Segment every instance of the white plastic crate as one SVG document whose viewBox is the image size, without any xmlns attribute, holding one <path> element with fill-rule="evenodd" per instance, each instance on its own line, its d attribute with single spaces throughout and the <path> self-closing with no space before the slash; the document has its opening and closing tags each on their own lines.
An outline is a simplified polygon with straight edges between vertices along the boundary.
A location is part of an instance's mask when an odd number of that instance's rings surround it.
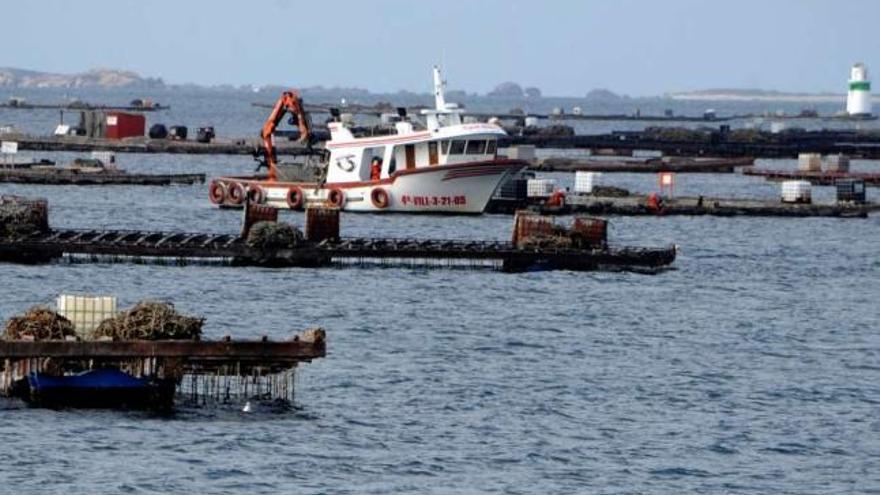
<svg viewBox="0 0 880 495">
<path fill-rule="evenodd" d="M 818 153 L 800 153 L 798 156 L 798 169 L 802 171 L 821 171 L 821 155 Z"/>
<path fill-rule="evenodd" d="M 551 179 L 531 179 L 527 181 L 527 197 L 549 197 L 553 192 L 555 188 L 555 181 Z"/>
<path fill-rule="evenodd" d="M 592 193 L 593 187 L 599 184 L 601 176 L 601 172 L 576 171 L 575 176 L 574 193 L 588 194 Z"/>
<path fill-rule="evenodd" d="M 117 298 L 113 296 L 91 296 L 60 294 L 57 299 L 57 305 L 58 313 L 70 320 L 73 324 L 78 334 L 82 335 L 91 332 L 102 322 L 106 319 L 115 316 L 117 312 Z"/>
<path fill-rule="evenodd" d="M 109 165 L 115 163 L 115 153 L 111 151 L 91 151 L 91 158 L 101 161 L 101 163 L 105 165 Z"/>
<path fill-rule="evenodd" d="M 849 172 L 850 168 L 850 160 L 847 155 L 839 154 L 832 155 L 828 155 L 826 158 L 826 170 L 833 172 Z"/>
<path fill-rule="evenodd" d="M 788 203 L 807 203 L 811 202 L 811 183 L 807 181 L 783 181 L 781 185 L 781 193 L 782 201 Z"/>
</svg>

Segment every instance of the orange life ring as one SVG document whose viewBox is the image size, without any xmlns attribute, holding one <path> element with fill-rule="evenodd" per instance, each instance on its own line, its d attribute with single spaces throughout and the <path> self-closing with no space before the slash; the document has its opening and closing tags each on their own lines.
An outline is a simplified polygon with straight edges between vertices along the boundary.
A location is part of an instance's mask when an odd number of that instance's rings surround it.
<svg viewBox="0 0 880 495">
<path fill-rule="evenodd" d="M 301 209 L 304 203 L 304 196 L 302 190 L 298 187 L 291 187 L 288 191 L 286 198 L 287 205 L 290 209 L 297 210 Z"/>
<path fill-rule="evenodd" d="M 240 205 L 244 202 L 245 196 L 245 190 L 241 183 L 237 182 L 232 182 L 228 188 L 227 195 L 228 200 L 230 205 Z"/>
<path fill-rule="evenodd" d="M 377 187 L 372 190 L 370 196 L 371 201 L 374 207 L 381 209 L 387 208 L 390 204 L 390 196 L 383 188 Z"/>
<path fill-rule="evenodd" d="M 211 182 L 209 189 L 209 199 L 213 204 L 220 205 L 224 203 L 227 197 L 227 188 L 225 182 L 215 180 Z"/>
<path fill-rule="evenodd" d="M 341 189 L 337 188 L 332 188 L 328 193 L 326 202 L 329 206 L 334 207 L 340 208 L 344 205 L 345 201 L 345 194 Z"/>
<path fill-rule="evenodd" d="M 263 204 L 265 197 L 264 191 L 259 185 L 253 184 L 249 184 L 246 189 L 246 193 L 248 198 L 252 203 L 257 204 Z"/>
</svg>

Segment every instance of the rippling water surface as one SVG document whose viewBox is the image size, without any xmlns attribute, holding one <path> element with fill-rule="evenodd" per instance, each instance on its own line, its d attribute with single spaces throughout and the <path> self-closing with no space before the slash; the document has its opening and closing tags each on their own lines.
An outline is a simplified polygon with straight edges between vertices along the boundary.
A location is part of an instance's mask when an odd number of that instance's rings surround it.
<svg viewBox="0 0 880 495">
<path fill-rule="evenodd" d="M 123 307 L 147 297 L 173 300 L 182 311 L 207 315 L 207 337 L 269 335 L 278 340 L 312 324 L 328 328 L 329 356 L 300 368 L 296 411 L 243 414 L 236 408 L 184 409 L 170 419 L 129 412 L 32 410 L 15 401 L 0 400 L 0 493 L 474 493 L 877 493 L 880 488 L 880 257 L 880 220 L 870 219 L 670 218 L 613 218 L 612 237 L 615 242 L 646 245 L 677 243 L 682 250 L 673 270 L 657 275 L 557 272 L 507 274 L 486 270 L 431 270 L 404 268 L 288 269 L 60 263 L 40 266 L 0 265 L 0 316 L 5 318 L 34 304 L 51 302 L 59 292 L 117 294 Z M 235 231 L 241 214 L 211 208 L 204 186 L 75 188 L 1 185 L 0 193 L 48 196 L 54 226 Z M 506 216 L 463 217 L 345 215 L 342 228 L 349 235 L 415 235 L 429 237 L 507 238 L 513 220 Z M 122 156 L 119 162 L 129 170 L 203 170 L 212 175 L 249 171 L 247 157 Z M 681 193 L 774 197 L 778 186 L 740 175 L 679 176 Z M 605 176 L 606 182 L 642 191 L 655 188 L 653 176 Z M 818 188 L 815 195 L 830 200 L 829 188 Z M 300 215 L 284 213 L 287 219 L 301 224 Z M 877 163 L 857 162 L 858 166 L 876 170 Z"/>
</svg>

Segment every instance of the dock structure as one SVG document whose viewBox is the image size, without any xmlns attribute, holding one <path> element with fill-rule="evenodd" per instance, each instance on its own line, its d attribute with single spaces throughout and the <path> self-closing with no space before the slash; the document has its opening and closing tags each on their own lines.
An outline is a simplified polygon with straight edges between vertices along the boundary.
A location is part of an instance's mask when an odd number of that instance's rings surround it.
<svg viewBox="0 0 880 495">
<path fill-rule="evenodd" d="M 51 152 L 73 152 L 110 151 L 120 153 L 152 153 L 218 155 L 252 155 L 262 147 L 257 138 L 243 138 L 231 140 L 217 140 L 207 143 L 190 140 L 154 139 L 142 137 L 119 139 L 112 139 L 75 136 L 35 136 L 19 134 L 3 135 L 3 141 L 17 141 L 19 150 Z M 315 154 L 307 146 L 291 141 L 279 141 L 275 147 L 277 155 L 300 156 Z"/>
<path fill-rule="evenodd" d="M 0 183 L 38 184 L 43 185 L 130 185 L 161 186 L 177 184 L 181 185 L 204 183 L 206 174 L 197 173 L 189 174 L 145 174 L 129 173 L 122 171 L 113 171 L 85 172 L 75 169 L 50 167 L 39 167 L 8 169 L 0 167 Z"/>
<path fill-rule="evenodd" d="M 34 405 L 52 407 L 122 407 L 139 409 L 172 410 L 176 398 L 188 403 L 203 404 L 213 401 L 239 401 L 254 398 L 293 403 L 295 390 L 295 372 L 298 365 L 326 356 L 326 340 L 324 330 L 307 330 L 289 341 L 234 341 L 230 339 L 219 341 L 86 341 L 72 340 L 16 341 L 0 340 L 0 394 L 22 399 Z"/>
<path fill-rule="evenodd" d="M 685 197 L 663 198 L 660 204 L 652 204 L 647 195 L 634 195 L 622 197 L 609 197 L 586 195 L 566 196 L 564 206 L 548 206 L 543 202 L 516 200 L 494 199 L 490 202 L 488 210 L 493 213 L 511 213 L 523 208 L 528 208 L 546 215 L 566 215 L 577 214 L 627 216 L 700 216 L 705 215 L 727 217 L 735 216 L 754 217 L 822 217 L 867 218 L 870 213 L 880 211 L 880 203 L 859 203 L 843 202 L 831 204 L 811 203 L 785 203 L 778 201 L 747 199 L 700 197 Z"/>
<path fill-rule="evenodd" d="M 796 158 L 801 153 L 844 154 L 853 158 L 880 159 L 880 133 L 868 131 L 790 131 L 777 134 L 752 130 L 731 130 L 723 126 L 717 130 L 708 131 L 668 128 L 662 130 L 650 129 L 643 131 L 621 131 L 597 135 L 540 135 L 510 136 L 509 143 L 515 145 L 533 145 L 540 148 L 587 149 L 604 153 L 629 154 L 636 150 L 652 150 L 661 152 L 666 156 L 745 157 L 760 158 Z"/>
<path fill-rule="evenodd" d="M 656 173 L 663 172 L 686 173 L 734 173 L 739 168 L 754 166 L 754 159 L 749 157 L 737 158 L 693 158 L 671 159 L 654 158 L 641 160 L 634 159 L 620 160 L 578 159 L 559 157 L 543 158 L 529 168 L 530 170 L 546 172 L 568 172 L 577 171 L 637 173 Z"/>
<path fill-rule="evenodd" d="M 150 112 L 164 110 L 169 110 L 170 106 L 166 105 L 154 104 L 149 106 L 143 105 L 120 105 L 92 104 L 80 102 L 60 103 L 34 103 L 10 101 L 11 102 L 0 103 L 0 109 L 27 110 L 69 110 L 73 111 L 94 110 L 116 111 L 139 112 Z"/>
<path fill-rule="evenodd" d="M 609 247 L 601 249 L 557 248 L 523 249 L 507 241 L 483 241 L 428 239 L 358 238 L 326 239 L 317 243 L 305 241 L 299 246 L 287 248 L 266 248 L 250 246 L 241 236 L 227 234 L 102 230 L 54 230 L 22 238 L 0 240 L 0 261 L 32 263 L 47 262 L 65 255 L 75 255 L 99 261 L 128 258 L 161 258 L 175 260 L 191 260 L 198 259 L 219 260 L 237 266 L 310 267 L 324 267 L 342 264 L 360 264 L 373 262 L 388 264 L 404 261 L 408 264 L 440 265 L 444 263 L 469 262 L 475 265 L 489 264 L 507 271 L 517 271 L 539 266 L 546 269 L 593 270 L 605 269 L 643 271 L 659 270 L 668 266 L 674 261 L 676 253 L 673 246 L 659 248 Z"/>
<path fill-rule="evenodd" d="M 871 186 L 880 187 L 880 173 L 832 171 L 779 170 L 765 169 L 744 169 L 742 174 L 752 176 L 760 176 L 772 181 L 801 180 L 809 181 L 813 185 L 834 185 L 837 181 L 842 180 L 851 179 L 862 180 L 866 186 Z"/>
</svg>

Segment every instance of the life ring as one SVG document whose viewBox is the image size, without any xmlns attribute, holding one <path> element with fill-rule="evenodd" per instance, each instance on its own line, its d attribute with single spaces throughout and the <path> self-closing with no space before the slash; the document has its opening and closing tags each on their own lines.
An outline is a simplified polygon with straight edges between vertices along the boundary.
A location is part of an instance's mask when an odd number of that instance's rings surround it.
<svg viewBox="0 0 880 495">
<path fill-rule="evenodd" d="M 372 203 L 374 207 L 381 209 L 387 208 L 390 204 L 390 197 L 387 191 L 382 188 L 377 187 L 372 190 L 370 194 L 370 198 Z"/>
<path fill-rule="evenodd" d="M 291 187 L 287 193 L 286 200 L 287 204 L 290 209 L 297 210 L 301 209 L 304 203 L 304 196 L 302 190 L 298 187 Z"/>
<path fill-rule="evenodd" d="M 265 198 L 264 190 L 258 185 L 254 184 L 249 184 L 246 189 L 247 196 L 250 201 L 255 204 L 261 204 L 264 202 Z"/>
<path fill-rule="evenodd" d="M 245 190 L 241 183 L 237 182 L 232 182 L 228 188 L 227 195 L 228 200 L 230 205 L 240 205 L 244 202 L 245 196 Z"/>
<path fill-rule="evenodd" d="M 341 189 L 337 188 L 332 188 L 328 193 L 326 202 L 329 206 L 333 207 L 340 208 L 344 205 L 345 201 L 345 194 Z"/>
<path fill-rule="evenodd" d="M 213 180 L 209 187 L 209 197 L 210 201 L 214 204 L 219 205 L 223 204 L 227 197 L 227 187 L 225 183 L 221 181 Z"/>
</svg>

